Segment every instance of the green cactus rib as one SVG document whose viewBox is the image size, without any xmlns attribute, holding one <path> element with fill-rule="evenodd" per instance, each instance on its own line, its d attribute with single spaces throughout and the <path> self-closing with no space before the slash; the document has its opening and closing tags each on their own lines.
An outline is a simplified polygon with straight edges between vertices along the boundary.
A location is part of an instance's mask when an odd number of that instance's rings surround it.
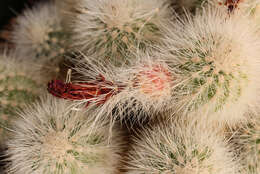
<svg viewBox="0 0 260 174">
<path fill-rule="evenodd" d="M 171 158 L 171 163 L 169 164 L 168 162 L 167 164 L 162 161 L 159 162 L 157 159 L 152 159 L 152 156 L 150 160 L 150 165 L 151 165 L 161 173 L 165 172 L 166 171 L 173 173 L 171 174 L 176 174 L 176 171 L 175 166 L 177 166 L 183 168 L 189 163 L 192 163 L 192 160 L 196 159 L 198 162 L 199 163 L 195 165 L 198 165 L 204 168 L 206 167 L 202 164 L 204 160 L 210 157 L 212 152 L 211 151 L 208 147 L 206 147 L 202 150 L 197 149 L 199 148 L 194 147 L 191 152 L 191 154 L 187 154 L 187 149 L 184 144 L 177 147 L 178 148 L 174 151 L 167 147 L 165 144 L 159 143 L 158 146 L 160 147 L 158 147 L 161 153 L 161 154 L 166 155 L 170 160 Z M 211 166 L 206 166 L 210 172 L 211 169 Z M 178 161 L 179 157 L 180 157 L 184 160 L 182 161 Z M 195 166 L 193 167 L 197 167 L 199 166 Z"/>
<path fill-rule="evenodd" d="M 247 167 L 250 174 L 254 174 L 257 173 L 260 168 L 260 162 L 259 164 L 260 158 L 260 132 L 255 130 L 252 126 L 249 132 L 249 136 L 251 137 L 249 140 L 248 145 L 247 143 L 249 149 L 246 151 L 250 152 L 246 154 L 248 162 L 247 160 L 248 167 L 247 165 Z"/>
<path fill-rule="evenodd" d="M 7 132 L 6 128 L 11 126 L 10 125 L 11 121 L 15 119 L 17 109 L 22 109 L 25 104 L 32 102 L 37 98 L 37 94 L 39 90 L 41 87 L 33 80 L 25 76 L 21 75 L 15 75 L 13 76 L 7 76 L 1 80 L 0 81 L 0 89 L 1 87 L 0 96 L 0 120 L 1 134 L 6 134 Z M 0 73 L 4 73 L 3 69 Z"/>
<path fill-rule="evenodd" d="M 217 103 L 214 107 L 214 112 L 221 110 L 227 101 L 230 100 L 237 100 L 241 95 L 242 88 L 239 84 L 243 81 L 247 81 L 247 75 L 239 71 L 238 72 L 239 76 L 235 76 L 231 73 L 227 73 L 223 70 L 220 69 L 217 73 L 216 70 L 216 66 L 214 60 L 206 60 L 211 57 L 210 50 L 204 52 L 198 49 L 180 49 L 177 54 L 180 60 L 184 57 L 188 58 L 185 62 L 173 66 L 174 69 L 176 69 L 176 74 L 177 74 L 188 79 L 184 84 L 177 86 L 173 93 L 180 94 L 185 94 L 188 96 L 192 94 L 196 95 L 199 91 L 200 94 L 196 96 L 192 103 L 187 110 L 197 110 L 202 106 L 209 103 L 216 95 Z M 237 84 L 236 89 L 232 88 L 232 92 L 236 95 L 232 95 L 232 99 L 230 94 L 231 92 L 231 87 L 232 83 Z M 191 56 L 192 55 L 196 55 L 196 60 Z M 221 95 L 217 94 L 218 91 L 222 91 Z M 217 42 L 212 44 L 217 46 Z M 209 79 L 212 81 L 209 84 Z M 200 45 L 200 42 L 196 43 Z M 239 65 L 237 65 L 237 66 L 239 70 Z"/>
<path fill-rule="evenodd" d="M 151 40 L 145 38 L 145 35 L 153 34 L 151 35 L 155 36 L 160 36 L 159 29 L 157 25 L 144 19 L 136 19 L 134 23 L 127 23 L 122 26 L 122 28 L 116 27 L 109 28 L 109 26 L 98 18 L 92 20 L 99 26 L 104 29 L 103 33 L 97 38 L 94 44 L 95 46 L 93 52 L 99 52 L 105 48 L 104 53 L 105 57 L 109 58 L 109 60 L 116 64 L 120 64 L 122 61 L 125 62 L 125 57 L 133 48 L 137 47 L 142 50 L 145 50 L 147 46 L 145 45 L 150 45 L 155 43 L 156 41 L 151 39 Z M 91 30 L 95 31 L 99 31 L 99 28 L 92 28 Z M 138 25 L 143 24 L 143 27 Z"/>
</svg>

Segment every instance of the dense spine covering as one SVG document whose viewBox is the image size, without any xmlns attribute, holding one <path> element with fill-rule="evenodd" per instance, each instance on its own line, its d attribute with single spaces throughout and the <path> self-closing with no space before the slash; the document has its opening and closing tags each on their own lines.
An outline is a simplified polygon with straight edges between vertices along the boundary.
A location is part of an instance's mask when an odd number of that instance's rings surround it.
<svg viewBox="0 0 260 174">
<path fill-rule="evenodd" d="M 258 174 L 260 171 L 260 120 L 259 113 L 252 113 L 249 115 L 253 118 L 252 119 L 250 123 L 239 128 L 239 129 L 233 138 L 235 143 L 234 145 L 238 151 L 239 156 L 240 156 L 243 167 L 243 172 L 247 174 Z"/>
<path fill-rule="evenodd" d="M 260 127 L 259 123 L 260 65 L 260 0 L 75 0 L 55 0 L 51 2 L 40 3 L 31 9 L 25 10 L 23 14 L 17 18 L 13 33 L 13 42 L 19 59 L 13 59 L 7 54 L 0 55 L 0 136 L 8 138 L 6 154 L 8 163 L 6 173 L 12 174 L 116 174 L 123 171 L 128 174 L 260 174 Z M 59 70 L 58 64 L 70 55 L 71 68 L 68 72 L 66 81 L 55 79 L 49 82 Z M 36 100 L 42 92 L 45 87 L 57 99 L 51 96 L 43 97 L 34 104 L 26 105 Z M 122 147 L 125 141 L 129 142 L 129 147 Z M 0 144 L 7 140 L 0 139 Z M 121 128 L 128 129 L 123 133 Z M 9 134 L 5 134 L 7 127 Z"/>
<path fill-rule="evenodd" d="M 44 2 L 46 3 L 41 3 L 31 9 L 26 9 L 22 15 L 17 18 L 17 23 L 13 32 L 12 36 L 13 42 L 19 55 L 23 59 L 28 59 L 36 61 L 57 61 L 65 52 L 67 48 L 68 34 L 64 30 L 61 25 L 61 18 L 58 13 L 55 5 L 51 2 Z"/>
<path fill-rule="evenodd" d="M 117 114 L 121 119 L 125 112 L 131 111 L 138 118 L 140 112 L 150 115 L 168 110 L 172 110 L 183 113 L 183 116 L 190 115 L 194 116 L 198 115 L 204 120 L 215 121 L 221 124 L 228 124 L 232 126 L 240 122 L 248 120 L 245 113 L 251 110 L 255 111 L 258 107 L 259 100 L 254 96 L 260 93 L 259 79 L 260 51 L 257 25 L 247 17 L 240 15 L 231 15 L 218 8 L 208 6 L 194 16 L 187 14 L 186 19 L 177 19 L 169 29 L 167 26 L 163 28 L 164 34 L 163 45 L 157 45 L 157 50 L 151 51 L 147 53 L 138 52 L 130 62 L 120 67 L 112 63 L 108 63 L 93 56 L 94 57 L 86 56 L 76 69 L 82 76 L 82 81 L 90 84 L 94 83 L 98 87 L 110 89 L 113 94 L 109 93 L 109 98 L 104 95 L 96 95 L 94 100 L 99 101 L 95 98 L 105 97 L 106 101 L 96 111 L 111 113 L 115 107 L 119 108 Z M 97 79 L 100 75 L 112 84 L 100 83 Z M 89 98 L 86 99 L 82 98 L 81 101 L 89 102 Z M 238 29 L 243 25 L 243 30 Z"/>
<path fill-rule="evenodd" d="M 161 34 L 160 27 L 167 24 L 170 16 L 169 4 L 168 0 L 99 0 L 95 1 L 85 0 L 80 0 L 77 11 L 80 12 L 72 23 L 72 25 L 74 36 L 74 44 L 87 55 L 97 54 L 101 59 L 112 62 L 117 65 L 128 63 L 129 58 L 128 54 L 136 50 L 136 49 L 145 50 L 155 44 L 160 43 Z"/>
<path fill-rule="evenodd" d="M 53 98 L 49 97 L 45 97 L 40 101 L 20 112 L 21 119 L 17 120 L 12 127 L 14 134 L 7 143 L 8 147 L 7 154 L 11 162 L 7 172 L 17 174 L 40 174 L 38 173 L 46 174 L 53 173 L 66 174 L 83 174 L 87 173 L 104 174 L 114 174 L 117 170 L 117 166 L 120 160 L 119 151 L 120 153 L 120 140 L 119 132 L 114 133 L 112 138 L 108 139 L 108 127 L 97 121 L 96 123 L 92 115 L 85 112 L 71 103 Z"/>
<path fill-rule="evenodd" d="M 238 174 L 239 168 L 238 164 L 232 153 L 229 150 L 227 144 L 220 138 L 212 132 L 208 134 L 205 130 L 195 126 L 181 126 L 177 124 L 167 125 L 161 122 L 159 125 L 144 129 L 140 133 L 137 137 L 134 137 L 134 142 L 129 153 L 129 160 L 127 163 L 128 174 L 156 174 L 160 173 L 183 174 L 207 174 L 211 173 L 218 174 Z"/>
<path fill-rule="evenodd" d="M 16 119 L 16 113 L 17 109 L 22 108 L 27 104 L 34 101 L 43 91 L 43 83 L 44 81 L 38 73 L 33 70 L 35 69 L 24 62 L 13 58 L 13 56 L 6 53 L 1 53 L 0 58 L 0 113 L 1 135 L 1 139 L 4 139 L 6 138 L 7 129 L 15 117 Z M 4 142 L 1 140 L 0 144 Z"/>
<path fill-rule="evenodd" d="M 232 126 L 239 122 L 247 120 L 244 113 L 250 110 L 257 110 L 259 101 L 255 96 L 259 94 L 259 82 L 258 78 L 260 74 L 259 67 L 260 62 L 259 45 L 256 23 L 241 15 L 230 15 L 217 8 L 207 7 L 202 10 L 202 12 L 198 12 L 195 16 L 187 15 L 186 19 L 180 20 L 170 29 L 166 29 L 165 45 L 159 48 L 160 52 L 157 57 L 167 63 L 174 78 L 172 89 L 172 95 L 175 100 L 172 107 L 184 113 L 193 115 L 193 112 L 197 114 L 202 115 L 221 123 L 227 123 Z M 239 29 L 243 26 L 243 30 Z"/>
</svg>

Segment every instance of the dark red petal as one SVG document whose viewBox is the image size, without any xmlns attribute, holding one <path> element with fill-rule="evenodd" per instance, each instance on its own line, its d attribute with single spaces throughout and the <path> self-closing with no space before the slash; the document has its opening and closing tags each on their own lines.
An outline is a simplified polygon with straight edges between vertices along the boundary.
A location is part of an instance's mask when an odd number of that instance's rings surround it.
<svg viewBox="0 0 260 174">
<path fill-rule="evenodd" d="M 48 91 L 53 95 L 60 98 L 72 100 L 88 100 L 86 107 L 87 106 L 91 103 L 102 104 L 104 104 L 111 96 L 115 95 L 121 91 L 125 87 L 122 85 L 117 86 L 112 83 L 113 82 L 107 81 L 106 81 L 104 77 L 100 75 L 95 83 L 78 83 L 80 84 L 65 83 L 59 80 L 52 80 L 52 81 L 48 83 Z"/>
</svg>

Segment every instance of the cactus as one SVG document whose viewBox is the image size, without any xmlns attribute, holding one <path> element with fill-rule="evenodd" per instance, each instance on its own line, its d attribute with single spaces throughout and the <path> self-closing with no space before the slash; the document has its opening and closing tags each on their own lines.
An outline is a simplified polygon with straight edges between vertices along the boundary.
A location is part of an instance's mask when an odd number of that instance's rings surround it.
<svg viewBox="0 0 260 174">
<path fill-rule="evenodd" d="M 235 136 L 234 137 L 234 141 L 235 141 L 237 145 L 239 150 L 239 154 L 242 160 L 242 164 L 244 168 L 244 173 L 249 174 L 258 174 L 260 171 L 260 123 L 259 112 L 258 114 L 254 113 L 255 114 L 252 113 L 250 114 L 253 119 L 249 124 L 244 126 L 238 131 L 239 133 Z"/>
<path fill-rule="evenodd" d="M 134 142 L 129 153 L 129 160 L 127 163 L 128 174 L 157 174 L 159 173 L 164 174 L 168 173 L 175 174 L 202 174 L 206 173 L 223 174 L 238 174 L 239 168 L 238 164 L 232 153 L 230 152 L 226 143 L 220 138 L 212 132 L 208 133 L 199 127 L 189 125 L 183 126 L 176 124 L 167 125 L 162 122 L 158 125 L 140 131 L 140 134 L 134 137 Z"/>
<path fill-rule="evenodd" d="M 138 53 L 133 60 L 129 60 L 130 64 L 126 64 L 119 68 L 113 64 L 105 63 L 97 58 L 92 58 L 88 56 L 84 58 L 86 62 L 82 63 L 77 70 L 82 76 L 83 81 L 91 82 L 100 75 L 101 75 L 111 83 L 107 86 L 108 90 L 113 88 L 113 95 L 106 96 L 107 102 L 99 108 L 101 112 L 111 113 L 115 107 L 119 108 L 117 114 L 121 118 L 129 114 L 123 114 L 126 110 L 135 113 L 133 114 L 137 119 L 140 113 L 148 112 L 151 117 L 155 113 L 167 111 L 171 110 L 176 113 L 181 112 L 183 116 L 189 115 L 194 116 L 199 116 L 198 119 L 213 121 L 222 125 L 226 123 L 233 126 L 240 122 L 249 120 L 244 113 L 250 110 L 254 110 L 258 108 L 259 99 L 254 96 L 260 92 L 260 87 L 258 84 L 260 54 L 257 25 L 246 16 L 234 15 L 230 15 L 217 8 L 208 5 L 193 18 L 188 14 L 187 19 L 180 19 L 170 28 L 163 28 L 165 34 L 162 45 L 157 45 L 158 51 L 150 51 L 146 54 Z M 243 32 L 239 29 L 243 25 Z"/>
<path fill-rule="evenodd" d="M 0 55 L 0 145 L 4 145 L 5 173 L 12 174 L 114 174 L 120 173 L 138 174 L 260 174 L 260 130 L 259 126 L 260 62 L 260 39 L 259 35 L 260 13 L 260 0 L 254 0 L 62 0 L 51 0 L 26 9 L 15 21 L 12 37 L 14 55 L 4 53 Z M 53 95 L 40 96 L 45 88 Z M 67 77 L 64 82 L 68 65 Z M 129 142 L 125 148 L 124 142 Z"/>
<path fill-rule="evenodd" d="M 8 148 L 7 153 L 11 162 L 8 168 L 7 172 L 15 174 L 20 174 L 24 173 L 31 174 L 83 174 L 87 173 L 104 174 L 113 174 L 118 171 L 116 167 L 120 159 L 119 155 L 120 149 L 119 133 L 118 131 L 114 133 L 112 138 L 107 136 L 108 128 L 100 122 L 96 122 L 94 118 L 91 114 L 85 112 L 71 103 L 48 96 L 43 98 L 38 102 L 33 105 L 29 106 L 23 111 L 20 112 L 21 119 L 18 120 L 13 124 L 12 129 L 14 133 L 7 144 Z"/>
<path fill-rule="evenodd" d="M 37 61 L 41 60 L 42 61 L 48 61 L 57 62 L 65 52 L 67 48 L 68 43 L 68 33 L 64 31 L 61 25 L 61 20 L 58 12 L 54 3 L 49 2 L 47 3 L 41 3 L 31 9 L 26 9 L 23 14 L 17 18 L 17 23 L 14 30 L 12 34 L 12 39 L 19 55 L 22 59 L 26 59 L 30 58 L 30 60 Z"/>
<path fill-rule="evenodd" d="M 187 19 L 181 20 L 170 29 L 166 29 L 165 46 L 159 46 L 160 52 L 157 57 L 167 63 L 174 78 L 172 89 L 172 95 L 175 101 L 172 106 L 178 112 L 182 112 L 188 115 L 194 112 L 201 117 L 216 121 L 220 123 L 227 123 L 232 126 L 239 122 L 248 120 L 244 113 L 251 109 L 255 110 L 258 106 L 258 99 L 254 96 L 259 94 L 259 80 L 258 82 L 260 57 L 259 48 L 259 43 L 256 24 L 246 17 L 238 15 L 229 15 L 218 9 L 209 6 L 201 11 L 193 18 L 188 15 Z M 243 27 L 242 31 L 239 29 Z"/>
<path fill-rule="evenodd" d="M 95 1 L 81 0 L 78 6 L 79 6 L 78 11 L 82 12 L 77 17 L 72 24 L 75 46 L 79 47 L 85 54 L 89 55 L 96 54 L 108 62 L 112 62 L 118 66 L 128 62 L 128 54 L 138 48 L 141 50 L 145 50 L 151 46 L 160 42 L 161 34 L 160 27 L 167 24 L 170 12 L 168 2 L 164 0 L 109 0 L 99 0 Z"/>
<path fill-rule="evenodd" d="M 18 108 L 22 108 L 24 105 L 33 101 L 43 92 L 43 84 L 41 84 L 41 80 L 38 73 L 34 71 L 32 66 L 29 67 L 29 65 L 15 59 L 10 55 L 6 53 L 2 53 L 0 56 L 0 116 L 1 130 L 1 134 L 7 134 L 6 129 L 14 118 L 16 118 L 15 113 Z M 5 136 L 1 136 L 0 144 L 7 137 Z"/>
</svg>

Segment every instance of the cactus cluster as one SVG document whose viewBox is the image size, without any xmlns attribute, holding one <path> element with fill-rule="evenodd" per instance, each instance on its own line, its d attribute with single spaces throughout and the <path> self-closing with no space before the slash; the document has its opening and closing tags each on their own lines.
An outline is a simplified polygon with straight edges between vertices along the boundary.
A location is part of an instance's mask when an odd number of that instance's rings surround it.
<svg viewBox="0 0 260 174">
<path fill-rule="evenodd" d="M 260 119 L 259 115 L 260 69 L 259 0 L 76 0 L 56 1 L 38 3 L 31 9 L 27 9 L 18 17 L 12 34 L 14 58 L 3 53 L 0 57 L 0 122 L 3 127 L 0 132 L 8 130 L 9 134 L 0 143 L 5 144 L 6 170 L 8 174 L 178 174 L 259 174 L 260 170 Z M 55 72 L 53 77 L 50 72 Z"/>
</svg>

